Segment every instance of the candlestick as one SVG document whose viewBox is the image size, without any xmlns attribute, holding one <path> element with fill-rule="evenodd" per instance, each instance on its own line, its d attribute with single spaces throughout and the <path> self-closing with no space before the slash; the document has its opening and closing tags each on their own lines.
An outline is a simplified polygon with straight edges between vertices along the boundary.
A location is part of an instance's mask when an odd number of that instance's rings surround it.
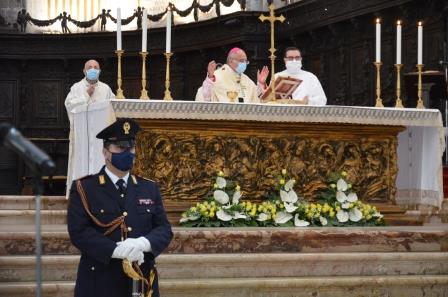
<svg viewBox="0 0 448 297">
<path fill-rule="evenodd" d="M 140 52 L 140 54 L 142 57 L 142 87 L 140 99 L 147 100 L 149 100 L 150 99 L 148 93 L 146 89 L 146 57 L 148 53 L 146 52 Z"/>
<path fill-rule="evenodd" d="M 401 22 L 399 19 L 397 22 L 397 37 L 396 35 L 397 40 L 396 57 L 396 64 L 401 64 L 401 60 L 402 44 L 402 27 Z"/>
<path fill-rule="evenodd" d="M 166 35 L 166 53 L 170 53 L 171 51 L 171 30 L 172 16 L 172 12 L 170 8 L 171 7 L 168 7 L 167 14 Z"/>
<path fill-rule="evenodd" d="M 375 107 L 384 107 L 381 97 L 381 91 L 380 74 L 380 70 L 382 63 L 380 62 L 374 62 L 374 64 L 376 68 L 376 102 Z"/>
<path fill-rule="evenodd" d="M 142 27 L 142 52 L 147 52 L 147 15 L 147 11 L 144 7 L 143 10 Z"/>
<path fill-rule="evenodd" d="M 172 55 L 172 53 L 168 52 L 164 53 L 164 54 L 166 58 L 166 72 L 165 83 L 165 87 L 164 100 L 169 101 L 173 100 L 170 90 L 169 91 L 170 85 L 170 58 Z"/>
<path fill-rule="evenodd" d="M 117 84 L 116 99 L 124 99 L 125 97 L 122 89 L 121 88 L 122 84 L 121 69 L 121 58 L 124 52 L 123 50 L 116 50 L 115 52 L 117 55 L 118 60 L 117 63 L 117 68 L 118 66 L 117 73 Z"/>
<path fill-rule="evenodd" d="M 117 8 L 117 51 L 121 51 L 122 50 L 121 27 L 121 9 L 119 8 Z"/>
<path fill-rule="evenodd" d="M 401 69 L 403 65 L 401 64 L 395 64 L 397 74 L 396 91 L 396 102 L 395 107 L 398 108 L 402 108 L 404 107 L 402 103 L 401 96 Z"/>
<path fill-rule="evenodd" d="M 418 21 L 418 60 L 417 64 L 421 65 L 423 64 L 422 59 L 423 41 L 423 28 L 421 20 L 419 23 Z"/>
<path fill-rule="evenodd" d="M 416 108 L 420 109 L 424 109 L 425 107 L 422 98 L 422 70 L 424 65 L 422 64 L 417 64 L 418 74 L 418 99 Z"/>
<path fill-rule="evenodd" d="M 379 18 L 377 18 L 376 21 L 376 61 L 374 62 L 379 63 L 381 62 L 381 23 Z"/>
</svg>

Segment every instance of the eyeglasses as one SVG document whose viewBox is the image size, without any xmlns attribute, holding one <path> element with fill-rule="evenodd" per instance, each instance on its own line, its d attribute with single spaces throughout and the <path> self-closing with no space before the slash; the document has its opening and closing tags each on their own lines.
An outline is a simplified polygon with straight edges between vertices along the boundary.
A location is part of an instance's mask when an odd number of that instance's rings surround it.
<svg viewBox="0 0 448 297">
<path fill-rule="evenodd" d="M 250 61 L 242 59 L 241 60 L 235 59 L 232 60 L 239 62 L 240 63 L 246 63 L 244 64 L 249 65 L 250 63 Z"/>
<path fill-rule="evenodd" d="M 298 56 L 294 56 L 296 57 L 285 57 L 285 60 L 290 61 L 301 61 L 302 59 L 302 57 Z"/>
</svg>

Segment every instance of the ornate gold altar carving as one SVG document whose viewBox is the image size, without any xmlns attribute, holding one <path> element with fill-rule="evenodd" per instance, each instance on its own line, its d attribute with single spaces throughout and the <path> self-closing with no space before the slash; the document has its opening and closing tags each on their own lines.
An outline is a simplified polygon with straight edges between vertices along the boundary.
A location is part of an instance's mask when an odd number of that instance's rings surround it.
<svg viewBox="0 0 448 297">
<path fill-rule="evenodd" d="M 193 201 L 202 199 L 210 189 L 217 171 L 222 169 L 229 179 L 239 182 L 247 199 L 256 200 L 266 195 L 273 188 L 272 181 L 283 167 L 298 181 L 296 191 L 309 200 L 316 199 L 319 191 L 326 187 L 325 180 L 329 173 L 343 170 L 347 171 L 349 180 L 353 182 L 356 191 L 361 200 L 370 202 L 387 203 L 393 202 L 395 194 L 395 181 L 397 174 L 397 135 L 404 127 L 347 125 L 339 124 L 299 124 L 220 121 L 139 120 L 144 130 L 138 135 L 136 173 L 160 182 L 163 199 L 170 201 Z"/>
</svg>

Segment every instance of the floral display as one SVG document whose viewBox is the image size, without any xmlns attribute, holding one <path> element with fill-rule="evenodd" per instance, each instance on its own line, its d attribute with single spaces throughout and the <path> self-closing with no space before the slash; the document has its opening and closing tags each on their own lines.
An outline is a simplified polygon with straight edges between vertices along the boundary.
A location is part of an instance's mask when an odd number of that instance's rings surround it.
<svg viewBox="0 0 448 297">
<path fill-rule="evenodd" d="M 346 179 L 347 175 L 344 171 L 339 174 L 331 174 L 328 180 L 328 188 L 320 194 L 318 202 L 307 202 L 298 194 L 294 188 L 296 180 L 290 177 L 284 168 L 276 179 L 274 191 L 273 190 L 263 202 L 243 201 L 243 193 L 239 185 L 231 181 L 226 180 L 222 171 L 218 172 L 213 188 L 204 201 L 197 203 L 182 214 L 180 222 L 181 226 L 199 227 L 260 226 L 260 227 L 285 226 L 305 227 L 310 226 L 373 226 L 384 225 L 384 219 L 375 207 L 360 201 L 351 184 Z"/>
</svg>

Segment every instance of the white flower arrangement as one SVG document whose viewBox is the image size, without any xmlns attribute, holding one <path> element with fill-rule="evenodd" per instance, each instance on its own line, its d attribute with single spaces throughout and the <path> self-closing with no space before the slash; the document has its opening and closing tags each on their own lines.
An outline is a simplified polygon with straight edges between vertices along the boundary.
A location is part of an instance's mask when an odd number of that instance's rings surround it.
<svg viewBox="0 0 448 297">
<path fill-rule="evenodd" d="M 275 191 L 269 196 L 269 200 L 259 203 L 248 201 L 241 201 L 243 196 L 240 186 L 230 181 L 226 180 L 222 171 L 219 172 L 214 183 L 213 188 L 206 201 L 197 204 L 183 213 L 179 224 L 185 226 L 208 227 L 241 226 L 294 226 L 298 227 L 315 226 L 372 226 L 384 224 L 383 216 L 373 207 L 360 201 L 351 184 L 346 179 L 347 175 L 344 171 L 339 174 L 332 174 L 329 178 L 329 187 L 320 196 L 320 202 L 307 202 L 297 194 L 294 188 L 296 183 L 295 179 L 289 178 L 285 169 L 283 169 L 280 176 L 278 176 Z"/>
</svg>

